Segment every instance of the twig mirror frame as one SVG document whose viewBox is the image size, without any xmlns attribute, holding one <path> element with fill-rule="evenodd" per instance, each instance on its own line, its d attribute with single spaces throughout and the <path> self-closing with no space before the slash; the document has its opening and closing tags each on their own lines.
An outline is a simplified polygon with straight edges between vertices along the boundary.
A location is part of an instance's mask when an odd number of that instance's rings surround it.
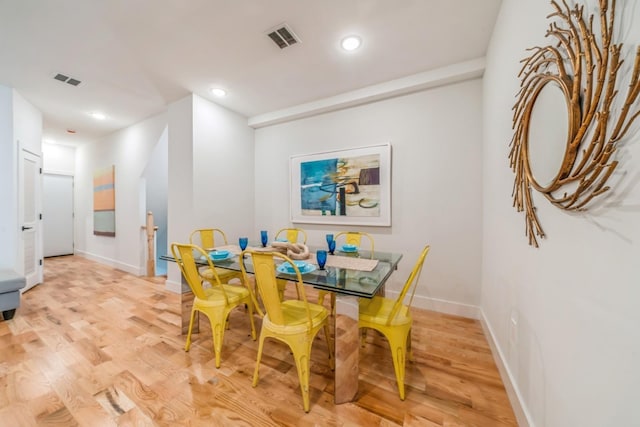
<svg viewBox="0 0 640 427">
<path fill-rule="evenodd" d="M 521 61 L 523 65 L 518 76 L 521 81 L 513 116 L 514 133 L 510 146 L 510 165 L 514 173 L 513 204 L 517 211 L 525 213 L 526 233 L 530 245 L 538 247 L 538 237 L 545 238 L 533 201 L 532 190 L 540 192 L 555 206 L 564 210 L 585 210 L 592 200 L 610 189 L 606 184 L 619 162 L 612 157 L 620 140 L 627 133 L 633 122 L 640 114 L 635 105 L 640 95 L 640 46 L 636 46 L 635 59 L 626 93 L 618 88 L 618 74 L 624 61 L 621 59 L 622 43 L 612 43 L 616 0 L 599 0 L 599 35 L 594 30 L 594 15 L 584 18 L 584 5 L 575 4 L 572 8 L 563 0 L 561 5 L 553 0 L 551 4 L 555 11 L 546 17 L 552 20 L 545 35 L 556 40 L 554 44 L 529 48 L 532 54 Z M 549 183 L 539 184 L 532 171 L 529 144 L 530 128 L 533 108 L 542 90 L 551 83 L 560 87 L 566 99 L 568 120 L 566 144 L 561 165 L 555 178 Z M 616 96 L 623 96 L 621 106 L 614 109 Z"/>
</svg>

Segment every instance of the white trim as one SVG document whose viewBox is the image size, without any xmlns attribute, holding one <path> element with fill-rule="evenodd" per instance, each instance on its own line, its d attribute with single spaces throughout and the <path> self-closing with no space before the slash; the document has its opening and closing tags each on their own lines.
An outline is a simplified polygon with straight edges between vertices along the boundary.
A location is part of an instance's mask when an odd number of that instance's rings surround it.
<svg viewBox="0 0 640 427">
<path fill-rule="evenodd" d="M 467 304 L 445 300 L 415 295 L 413 301 L 412 306 L 417 308 L 434 311 L 441 313 L 459 316 L 474 319 L 479 319 L 479 307 L 474 305 Z M 387 290 L 386 293 L 386 297 L 393 299 L 397 297 L 399 292 Z"/>
<path fill-rule="evenodd" d="M 182 286 L 181 282 L 177 282 L 167 279 L 165 282 L 165 289 L 169 291 L 174 293 L 181 294 L 182 292 Z"/>
<path fill-rule="evenodd" d="M 479 320 L 488 343 L 495 363 L 497 367 L 519 426 L 524 427 L 534 427 L 535 425 L 532 420 L 531 416 L 527 410 L 521 395 L 516 386 L 511 373 L 505 362 L 504 356 L 498 345 L 492 329 L 489 324 L 481 307 L 428 297 L 415 296 L 412 305 L 417 308 L 425 309 L 447 314 L 455 315 Z M 387 291 L 387 297 L 396 298 L 399 292 L 395 291 Z"/>
<path fill-rule="evenodd" d="M 525 427 L 534 426 L 531 416 L 527 410 L 521 395 L 517 387 L 512 374 L 505 362 L 505 357 L 497 343 L 492 329 L 481 307 L 479 310 L 480 315 L 479 319 L 483 329 L 486 338 L 489 344 L 495 362 L 498 368 L 500 375 L 519 426 Z"/>
<path fill-rule="evenodd" d="M 79 255 L 91 260 L 119 269 L 136 276 L 143 276 L 146 272 L 139 266 L 132 265 L 98 255 L 86 252 L 81 250 L 75 249 L 74 254 Z"/>
<path fill-rule="evenodd" d="M 397 79 L 334 96 L 288 108 L 275 111 L 248 118 L 248 126 L 255 129 L 281 123 L 348 108 L 437 87 L 481 77 L 485 69 L 485 58 L 482 57 Z"/>
<path fill-rule="evenodd" d="M 58 175 L 70 176 L 74 176 L 74 172 L 58 170 L 44 169 L 43 167 L 43 174 Z"/>
</svg>

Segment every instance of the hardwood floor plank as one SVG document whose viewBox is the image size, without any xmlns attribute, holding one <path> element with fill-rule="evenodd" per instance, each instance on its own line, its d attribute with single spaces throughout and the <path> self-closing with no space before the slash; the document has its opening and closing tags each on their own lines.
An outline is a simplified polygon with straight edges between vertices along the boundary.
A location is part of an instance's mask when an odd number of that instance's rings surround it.
<svg viewBox="0 0 640 427">
<path fill-rule="evenodd" d="M 210 327 L 206 318 L 200 318 L 200 332 L 194 335 L 190 352 L 184 352 L 185 336 L 181 334 L 181 296 L 164 290 L 164 279 L 137 277 L 78 256 L 45 259 L 45 282 L 22 295 L 22 303 L 13 320 L 0 322 L 0 425 L 15 426 L 269 426 L 513 426 L 517 425 L 480 324 L 475 320 L 415 309 L 412 339 L 415 361 L 406 363 L 406 401 L 399 400 L 389 345 L 381 335 L 370 332 L 360 353 L 359 391 L 355 402 L 335 406 L 333 373 L 329 367 L 325 340 L 321 332 L 313 343 L 310 365 L 310 412 L 304 414 L 298 377 L 290 350 L 275 340 L 266 340 L 257 388 L 251 386 L 258 344 L 249 337 L 249 320 L 244 306 L 233 310 L 225 333 L 220 370 L 215 368 Z M 316 301 L 317 291 L 308 289 L 309 301 Z M 257 329 L 262 321 L 256 316 Z M 292 287 L 287 294 L 296 294 Z"/>
</svg>

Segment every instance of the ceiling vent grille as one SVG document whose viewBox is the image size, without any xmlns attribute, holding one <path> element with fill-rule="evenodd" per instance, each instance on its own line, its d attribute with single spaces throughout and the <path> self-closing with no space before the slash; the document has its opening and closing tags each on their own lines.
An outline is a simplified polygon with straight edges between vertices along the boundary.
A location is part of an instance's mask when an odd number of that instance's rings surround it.
<svg viewBox="0 0 640 427">
<path fill-rule="evenodd" d="M 291 29 L 287 24 L 281 24 L 275 28 L 270 30 L 266 33 L 269 38 L 281 49 L 283 49 L 297 43 L 300 43 L 300 39 Z"/>
<path fill-rule="evenodd" d="M 60 73 L 59 73 L 52 77 L 56 80 L 67 83 L 74 86 L 78 86 L 81 82 L 81 81 L 74 78 L 72 78 Z"/>
</svg>

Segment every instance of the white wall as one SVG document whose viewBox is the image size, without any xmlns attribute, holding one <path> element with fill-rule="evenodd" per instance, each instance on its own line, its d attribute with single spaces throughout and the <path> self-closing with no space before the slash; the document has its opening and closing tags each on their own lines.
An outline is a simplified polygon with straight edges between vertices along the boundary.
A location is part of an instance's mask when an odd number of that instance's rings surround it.
<svg viewBox="0 0 640 427">
<path fill-rule="evenodd" d="M 254 172 L 252 168 L 254 155 L 254 130 L 248 127 L 246 118 L 195 95 L 191 95 L 169 105 L 169 196 L 168 223 L 169 231 L 168 242 L 188 242 L 191 231 L 196 228 L 222 228 L 232 244 L 239 236 L 254 228 L 253 217 Z M 180 290 L 180 274 L 175 265 L 169 262 L 167 288 L 174 290 Z"/>
<path fill-rule="evenodd" d="M 14 88 L 13 93 L 13 106 L 14 112 L 13 116 L 14 124 L 14 139 L 20 143 L 20 148 L 28 151 L 38 156 L 41 156 L 42 136 L 43 121 L 42 114 L 39 110 L 23 97 Z"/>
<path fill-rule="evenodd" d="M 254 130 L 247 125 L 247 118 L 194 95 L 193 118 L 193 169 L 194 173 L 193 186 L 195 214 L 193 228 L 204 228 L 211 227 L 223 229 L 231 243 L 237 242 L 238 237 L 253 229 L 254 191 Z"/>
<path fill-rule="evenodd" d="M 18 162 L 20 149 L 25 149 L 36 155 L 41 157 L 42 123 L 42 114 L 15 90 L 4 86 L 0 86 L 0 207 L 0 243 L 0 267 L 11 268 L 20 273 L 23 271 L 22 259 L 19 229 L 18 206 Z M 42 247 L 42 232 L 38 229 L 36 239 L 36 256 L 40 256 Z M 41 269 L 38 281 L 41 281 Z"/>
<path fill-rule="evenodd" d="M 145 239 L 142 227 L 146 220 L 143 172 L 154 148 L 160 139 L 167 123 L 167 114 L 160 114 L 117 132 L 95 142 L 82 145 L 77 148 L 75 184 L 75 205 L 76 218 L 75 225 L 76 253 L 135 274 L 144 274 Z M 93 236 L 93 174 L 96 169 L 107 167 L 115 164 L 116 214 L 116 237 Z"/>
<path fill-rule="evenodd" d="M 640 412 L 637 408 L 640 352 L 639 268 L 640 250 L 640 136 L 636 134 L 624 142 L 624 148 L 618 154 L 620 172 L 613 180 L 620 181 L 613 198 L 620 201 L 590 214 L 570 214 L 553 207 L 541 197 L 536 196 L 535 201 L 541 223 L 548 237 L 542 240 L 538 250 L 529 246 L 524 234 L 524 216 L 512 207 L 511 191 L 514 177 L 508 164 L 509 143 L 512 137 L 512 110 L 519 87 L 520 60 L 528 56 L 526 48 L 545 43 L 544 35 L 549 24 L 545 17 L 553 11 L 548 2 L 505 0 L 492 38 L 484 81 L 484 196 L 482 300 L 483 314 L 524 405 L 529 422 L 538 426 L 640 426 Z M 625 50 L 633 50 L 640 42 L 640 25 L 628 26 L 632 16 L 638 17 L 639 1 L 617 2 L 626 24 L 617 34 L 624 36 Z M 630 67 L 634 59 L 628 57 L 625 68 Z M 593 10 L 593 2 L 589 2 L 588 12 Z"/>
<path fill-rule="evenodd" d="M 7 268 L 15 268 L 16 258 L 17 235 L 17 149 L 13 135 L 13 89 L 0 85 L 0 206 L 0 242 L 0 267 Z"/>
<path fill-rule="evenodd" d="M 299 224 L 309 232 L 309 244 L 324 245 L 324 233 L 358 228 L 373 234 L 377 249 L 404 253 L 399 270 L 392 275 L 389 291 L 397 290 L 405 281 L 423 246 L 428 243 L 433 247 L 426 261 L 421 285 L 417 292 L 416 306 L 476 316 L 480 295 L 479 284 L 481 260 L 482 170 L 481 81 L 477 79 L 357 107 L 256 130 L 255 175 L 255 227 L 253 237 L 257 240 L 258 229 L 266 229 L 273 235 L 278 229 L 289 225 L 289 156 L 353 147 L 392 143 L 392 227 L 354 227 Z"/>
<path fill-rule="evenodd" d="M 75 147 L 48 143 L 42 143 L 43 159 L 43 170 L 45 173 L 49 173 L 65 175 L 74 175 L 75 171 L 75 158 L 76 152 Z"/>
<path fill-rule="evenodd" d="M 167 242 L 167 217 L 168 195 L 168 128 L 165 128 L 158 142 L 151 153 L 149 160 L 143 174 L 145 180 L 146 188 L 145 211 L 153 212 L 154 224 L 157 228 L 155 235 L 156 251 L 156 275 L 165 275 L 167 267 L 166 261 L 159 259 L 159 256 L 166 254 Z"/>
</svg>

